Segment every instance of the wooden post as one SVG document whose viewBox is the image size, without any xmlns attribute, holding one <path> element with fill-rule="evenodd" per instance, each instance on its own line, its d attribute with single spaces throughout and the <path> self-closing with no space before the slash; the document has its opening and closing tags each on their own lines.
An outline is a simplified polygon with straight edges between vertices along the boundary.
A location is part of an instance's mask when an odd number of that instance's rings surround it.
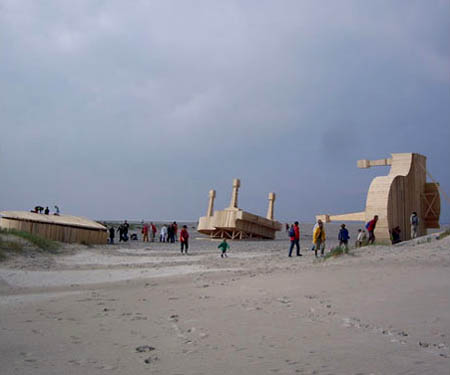
<svg viewBox="0 0 450 375">
<path fill-rule="evenodd" d="M 270 220 L 273 220 L 274 216 L 274 202 L 276 197 L 275 193 L 271 192 L 268 197 L 269 203 L 266 218 Z"/>
<path fill-rule="evenodd" d="M 240 186 L 240 180 L 238 179 L 234 179 L 233 182 L 233 188 L 231 200 L 229 209 L 230 208 L 238 209 L 238 190 Z"/>
<path fill-rule="evenodd" d="M 213 216 L 214 206 L 214 200 L 216 196 L 216 191 L 212 189 L 212 190 L 209 191 L 209 201 L 208 208 L 206 216 L 209 217 Z"/>
</svg>

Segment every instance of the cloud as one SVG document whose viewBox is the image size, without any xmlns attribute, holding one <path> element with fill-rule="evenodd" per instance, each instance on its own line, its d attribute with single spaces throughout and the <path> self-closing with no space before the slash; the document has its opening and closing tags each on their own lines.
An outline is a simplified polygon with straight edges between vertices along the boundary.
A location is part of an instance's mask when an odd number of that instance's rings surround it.
<svg viewBox="0 0 450 375">
<path fill-rule="evenodd" d="M 227 2 L 205 1 L 137 1 L 132 4 L 120 1 L 48 1 L 2 1 L 0 9 L 0 43 L 3 49 L 0 71 L 0 158 L 2 171 L 8 178 L 0 186 L 0 208 L 23 208 L 54 196 L 77 213 L 95 217 L 198 217 L 210 186 L 226 189 L 234 176 L 243 178 L 243 205 L 264 214 L 266 192 L 274 190 L 278 195 L 276 211 L 281 217 L 311 219 L 317 211 L 359 211 L 364 203 L 366 189 L 375 172 L 362 173 L 354 167 L 356 159 L 386 157 L 391 152 L 424 152 L 443 187 L 450 185 L 450 174 L 442 164 L 450 155 L 443 139 L 448 139 L 450 62 L 448 2 L 361 2 L 269 1 Z M 450 220 L 449 208 L 443 206 L 443 220 Z M 73 188 L 74 184 L 89 187 L 89 192 Z M 49 181 L 58 181 L 52 188 Z"/>
</svg>

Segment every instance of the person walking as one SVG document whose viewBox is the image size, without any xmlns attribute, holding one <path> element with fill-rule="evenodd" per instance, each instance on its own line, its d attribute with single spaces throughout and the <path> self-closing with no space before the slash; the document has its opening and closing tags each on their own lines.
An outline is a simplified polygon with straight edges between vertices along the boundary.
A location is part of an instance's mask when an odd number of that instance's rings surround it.
<svg viewBox="0 0 450 375">
<path fill-rule="evenodd" d="M 151 242 L 154 242 L 155 241 L 155 237 L 157 232 L 157 229 L 154 223 L 152 221 L 150 225 L 151 233 Z"/>
<path fill-rule="evenodd" d="M 345 226 L 345 224 L 342 224 L 338 236 L 339 243 L 339 247 L 344 247 L 344 252 L 348 252 L 348 241 L 350 238 L 349 233 Z"/>
<path fill-rule="evenodd" d="M 143 227 L 141 232 L 143 236 L 142 239 L 143 242 L 149 242 L 149 236 L 148 238 L 149 231 L 149 227 L 147 223 L 144 223 Z"/>
<path fill-rule="evenodd" d="M 180 233 L 181 252 L 183 255 L 183 247 L 186 255 L 188 253 L 189 243 L 188 238 L 189 240 L 189 234 L 187 230 L 187 226 L 185 225 L 184 224 Z"/>
<path fill-rule="evenodd" d="M 225 238 L 224 238 L 222 242 L 218 245 L 218 248 L 221 249 L 221 258 L 228 257 L 226 253 L 227 251 L 230 247 Z"/>
<path fill-rule="evenodd" d="M 378 215 L 375 215 L 373 219 L 366 224 L 366 229 L 368 230 L 369 236 L 368 240 L 368 244 L 372 244 L 374 243 L 376 238 L 375 237 L 374 233 L 378 219 Z"/>
<path fill-rule="evenodd" d="M 315 255 L 316 259 L 318 256 L 318 252 L 320 249 L 322 258 L 324 256 L 325 244 L 326 238 L 325 229 L 323 225 L 323 222 L 319 219 L 317 223 L 317 227 L 315 227 L 315 229 L 313 233 L 313 240 Z"/>
<path fill-rule="evenodd" d="M 410 217 L 411 231 L 411 238 L 413 239 L 417 238 L 417 233 L 419 225 L 419 218 L 417 214 L 417 212 L 413 212 Z"/>
<path fill-rule="evenodd" d="M 294 246 L 296 247 L 296 255 L 299 256 L 303 256 L 300 252 L 300 246 L 299 242 L 300 238 L 300 230 L 298 221 L 294 222 L 294 226 L 290 229 L 289 233 L 290 239 L 289 257 L 291 257 Z"/>
</svg>

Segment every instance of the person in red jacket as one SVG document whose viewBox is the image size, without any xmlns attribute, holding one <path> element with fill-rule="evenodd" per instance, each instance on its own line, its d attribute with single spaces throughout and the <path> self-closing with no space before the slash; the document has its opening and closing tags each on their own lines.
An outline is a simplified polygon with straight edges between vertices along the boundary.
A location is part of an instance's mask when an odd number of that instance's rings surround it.
<svg viewBox="0 0 450 375">
<path fill-rule="evenodd" d="M 154 242 L 155 241 L 155 237 L 156 235 L 157 229 L 154 223 L 152 221 L 150 225 L 151 233 L 151 242 Z"/>
<path fill-rule="evenodd" d="M 289 231 L 290 240 L 291 242 L 288 256 L 291 257 L 293 248 L 296 246 L 296 255 L 299 256 L 303 256 L 300 252 L 300 247 L 299 243 L 300 237 L 300 230 L 298 221 L 297 220 L 294 224 L 293 228 Z"/>
<path fill-rule="evenodd" d="M 182 230 L 181 230 L 179 239 L 181 244 L 181 253 L 183 253 L 183 248 L 185 252 L 186 255 L 188 252 L 189 243 L 188 245 L 189 234 L 187 230 L 187 226 L 185 225 L 183 225 Z"/>
<path fill-rule="evenodd" d="M 148 242 L 149 240 L 148 235 L 149 231 L 149 227 L 147 223 L 145 223 L 142 228 L 142 230 L 141 232 L 143 236 L 142 237 L 143 242 Z"/>
<path fill-rule="evenodd" d="M 375 230 L 378 219 L 378 217 L 376 214 L 373 219 L 370 221 L 368 223 L 366 227 L 369 233 L 368 244 L 372 244 L 375 242 L 375 238 L 374 231 Z"/>
</svg>

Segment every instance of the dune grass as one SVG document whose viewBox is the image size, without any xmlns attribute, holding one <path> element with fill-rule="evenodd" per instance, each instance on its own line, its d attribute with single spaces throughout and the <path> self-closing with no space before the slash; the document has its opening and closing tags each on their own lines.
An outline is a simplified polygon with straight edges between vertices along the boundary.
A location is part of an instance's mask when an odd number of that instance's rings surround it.
<svg viewBox="0 0 450 375">
<path fill-rule="evenodd" d="M 450 236 L 450 229 L 445 230 L 444 232 L 440 233 L 440 235 L 436 238 L 439 240 L 443 239 L 449 236 Z"/>
<path fill-rule="evenodd" d="M 345 247 L 337 246 L 330 250 L 330 252 L 326 253 L 323 259 L 326 260 L 331 258 L 335 258 L 341 256 L 345 254 L 349 255 L 353 255 L 349 250 L 344 248 Z"/>
<path fill-rule="evenodd" d="M 59 246 L 57 242 L 50 240 L 44 238 L 27 232 L 15 230 L 14 229 L 10 230 L 1 229 L 0 234 L 10 235 L 18 237 L 23 239 L 29 242 L 34 245 L 39 249 L 47 252 L 54 253 L 58 250 Z M 15 251 L 19 251 L 23 250 L 23 247 L 21 244 L 13 241 L 6 241 L 2 240 L 2 243 L 13 243 L 18 244 L 16 245 L 9 245 L 16 249 Z M 22 246 L 21 250 L 18 247 L 18 245 Z"/>
</svg>

